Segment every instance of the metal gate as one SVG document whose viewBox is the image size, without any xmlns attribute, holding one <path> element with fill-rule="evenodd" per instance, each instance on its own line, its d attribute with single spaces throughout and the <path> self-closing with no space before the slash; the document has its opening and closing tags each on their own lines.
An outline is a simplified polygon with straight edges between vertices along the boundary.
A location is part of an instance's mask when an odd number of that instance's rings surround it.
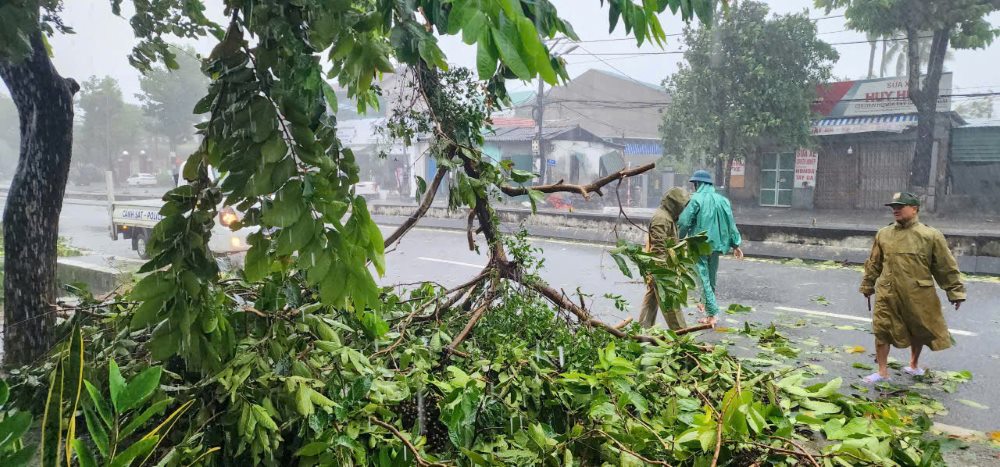
<svg viewBox="0 0 1000 467">
<path fill-rule="evenodd" d="M 792 203 L 792 192 L 794 180 L 795 152 L 764 154 L 761 168 L 760 195 L 760 206 L 790 207 Z"/>
<path fill-rule="evenodd" d="M 913 142 L 882 142 L 859 145 L 857 150 L 860 151 L 860 199 L 857 207 L 861 209 L 880 209 L 894 193 L 906 190 L 915 146 Z"/>
<path fill-rule="evenodd" d="M 814 201 L 816 208 L 825 209 L 851 209 L 855 207 L 857 200 L 858 178 L 858 154 L 851 150 L 852 154 L 848 154 L 849 145 L 843 144 L 823 145 L 819 150 Z"/>
</svg>

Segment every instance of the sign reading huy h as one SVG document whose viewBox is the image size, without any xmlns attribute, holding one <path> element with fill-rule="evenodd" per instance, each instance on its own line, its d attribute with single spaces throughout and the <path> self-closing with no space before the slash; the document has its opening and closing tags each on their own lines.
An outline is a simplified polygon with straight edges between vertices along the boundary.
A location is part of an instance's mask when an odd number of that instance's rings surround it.
<svg viewBox="0 0 1000 467">
<path fill-rule="evenodd" d="M 906 77 L 894 77 L 866 80 L 846 81 L 820 85 L 817 88 L 817 102 L 812 109 L 826 118 L 918 113 L 909 96 L 909 85 Z M 941 77 L 939 97 L 937 111 L 946 112 L 951 109 L 950 95 L 952 91 L 952 73 L 943 73 Z"/>
</svg>

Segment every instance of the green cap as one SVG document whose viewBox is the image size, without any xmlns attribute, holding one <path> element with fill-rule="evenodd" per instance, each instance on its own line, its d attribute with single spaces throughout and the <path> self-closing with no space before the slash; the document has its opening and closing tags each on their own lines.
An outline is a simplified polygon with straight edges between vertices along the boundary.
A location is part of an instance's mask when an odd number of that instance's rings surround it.
<svg viewBox="0 0 1000 467">
<path fill-rule="evenodd" d="M 916 195 L 912 193 L 908 192 L 902 192 L 900 193 L 895 193 L 893 196 L 892 201 L 886 204 L 886 206 L 905 206 L 907 205 L 920 207 L 920 202 Z"/>
</svg>

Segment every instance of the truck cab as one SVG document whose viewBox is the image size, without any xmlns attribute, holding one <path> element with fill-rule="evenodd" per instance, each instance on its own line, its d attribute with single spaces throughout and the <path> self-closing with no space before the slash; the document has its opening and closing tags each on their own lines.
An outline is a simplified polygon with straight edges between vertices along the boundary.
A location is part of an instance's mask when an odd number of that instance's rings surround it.
<svg viewBox="0 0 1000 467">
<path fill-rule="evenodd" d="M 149 259 L 148 243 L 154 227 L 164 217 L 159 213 L 165 202 L 161 199 L 126 201 L 114 201 L 113 188 L 109 172 L 108 177 L 109 209 L 111 220 L 111 237 L 116 240 L 120 239 L 131 240 L 133 249 L 141 259 Z M 258 227 L 247 227 L 232 231 L 231 226 L 242 218 L 242 214 L 233 208 L 226 206 L 219 206 L 209 243 L 209 249 L 218 257 L 224 257 L 239 263 L 249 248 L 247 241 L 248 235 L 258 230 Z M 177 186 L 186 185 L 187 181 L 179 176 Z M 212 174 L 217 180 L 221 175 L 214 169 Z M 183 173 L 183 165 L 178 169 L 178 173 Z"/>
</svg>

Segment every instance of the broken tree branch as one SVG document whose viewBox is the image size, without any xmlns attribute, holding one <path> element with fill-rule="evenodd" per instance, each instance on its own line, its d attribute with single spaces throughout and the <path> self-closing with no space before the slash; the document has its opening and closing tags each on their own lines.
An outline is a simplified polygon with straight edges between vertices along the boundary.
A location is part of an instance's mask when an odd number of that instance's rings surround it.
<svg viewBox="0 0 1000 467">
<path fill-rule="evenodd" d="M 370 417 L 371 422 L 389 431 L 394 436 L 402 441 L 408 450 L 410 450 L 413 454 L 417 465 L 423 467 L 446 467 L 446 465 L 444 464 L 429 462 L 421 457 L 419 451 L 407 438 L 403 436 L 401 432 L 391 425 L 375 417 Z"/>
<path fill-rule="evenodd" d="M 448 171 L 447 167 L 439 167 L 431 184 L 424 196 L 421 203 L 415 211 L 391 234 L 384 240 L 384 247 L 387 248 L 396 242 L 415 225 L 430 207 L 443 180 Z"/>
<path fill-rule="evenodd" d="M 467 219 L 467 236 L 468 244 L 470 251 L 476 251 L 476 245 L 474 237 L 474 223 L 476 212 L 475 210 L 470 210 Z"/>
<path fill-rule="evenodd" d="M 581 194 L 585 199 L 589 200 L 591 193 L 596 193 L 603 196 L 601 188 L 615 181 L 641 174 L 655 168 L 655 163 L 651 163 L 631 169 L 624 169 L 596 180 L 586 185 L 566 184 L 560 182 L 553 184 L 530 187 L 516 187 L 505 185 L 500 187 L 504 194 L 511 196 L 518 196 L 528 194 L 529 190 L 538 191 L 544 193 L 549 193 L 564 192 Z"/>
</svg>

